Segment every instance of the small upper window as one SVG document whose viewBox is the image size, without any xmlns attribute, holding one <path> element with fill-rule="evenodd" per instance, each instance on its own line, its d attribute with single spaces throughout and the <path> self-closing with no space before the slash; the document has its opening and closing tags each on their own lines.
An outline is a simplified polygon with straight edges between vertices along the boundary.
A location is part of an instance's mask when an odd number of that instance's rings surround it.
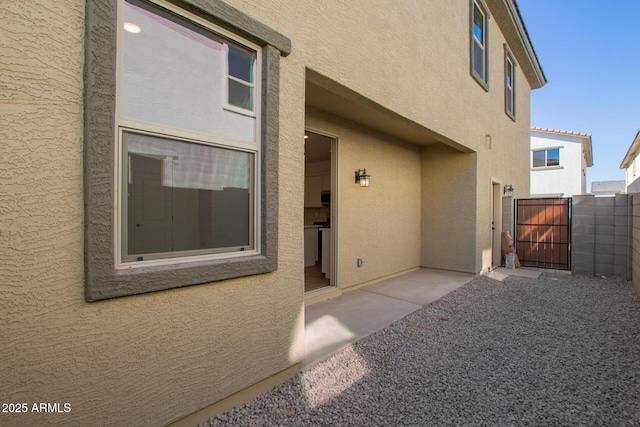
<svg viewBox="0 0 640 427">
<path fill-rule="evenodd" d="M 228 51 L 228 104 L 253 112 L 254 110 L 254 64 L 256 60 L 256 53 L 236 46 L 229 46 Z"/>
<path fill-rule="evenodd" d="M 505 111 L 508 116 L 515 121 L 515 62 L 507 47 L 505 46 Z"/>
<path fill-rule="evenodd" d="M 471 73 L 484 88 L 488 89 L 488 57 L 487 46 L 488 36 L 487 21 L 488 17 L 487 8 L 473 0 L 472 5 L 471 34 Z"/>
<path fill-rule="evenodd" d="M 559 148 L 555 148 L 553 149 L 541 150 L 537 150 L 533 151 L 532 162 L 533 167 L 536 168 L 559 166 Z"/>
</svg>

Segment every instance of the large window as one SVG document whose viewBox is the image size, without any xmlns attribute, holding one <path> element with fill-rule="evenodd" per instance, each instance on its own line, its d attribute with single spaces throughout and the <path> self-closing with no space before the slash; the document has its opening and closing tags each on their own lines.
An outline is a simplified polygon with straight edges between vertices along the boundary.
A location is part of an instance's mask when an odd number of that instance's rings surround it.
<svg viewBox="0 0 640 427">
<path fill-rule="evenodd" d="M 560 148 L 552 148 L 554 149 L 536 150 L 532 151 L 532 164 L 533 168 L 554 167 L 560 165 Z"/>
<path fill-rule="evenodd" d="M 516 118 L 515 99 L 515 62 L 506 45 L 505 46 L 505 83 L 504 81 L 505 89 L 505 112 L 514 122 Z"/>
<path fill-rule="evenodd" d="M 119 213 L 121 248 L 119 267 L 134 267 L 148 261 L 168 260 L 175 257 L 238 253 L 246 256 L 254 251 L 259 235 L 256 172 L 259 168 L 260 146 L 255 137 L 261 133 L 255 114 L 260 102 L 259 87 L 253 82 L 260 81 L 260 47 L 243 45 L 206 27 L 199 26 L 157 6 L 137 0 L 125 0 L 120 65 L 119 151 L 118 164 L 122 173 L 117 192 L 123 196 Z"/>
<path fill-rule="evenodd" d="M 278 183 L 279 61 L 292 50 L 289 39 L 231 7 L 220 8 L 204 3 L 192 8 L 190 0 L 183 0 L 186 9 L 164 0 L 121 0 L 115 1 L 87 0 L 85 87 L 85 299 L 91 301 L 271 272 L 277 269 Z"/>
<path fill-rule="evenodd" d="M 472 3 L 471 26 L 471 75 L 488 91 L 488 25 L 487 21 L 489 16 L 486 8 L 481 2 L 474 0 Z"/>
<path fill-rule="evenodd" d="M 256 222 L 254 187 L 255 154 L 241 151 L 149 135 L 123 131 L 122 139 L 126 165 L 123 169 L 122 204 L 122 264 L 126 266 L 128 262 L 139 263 L 145 260 L 165 259 L 180 256 L 242 252 L 247 254 L 254 249 Z"/>
</svg>

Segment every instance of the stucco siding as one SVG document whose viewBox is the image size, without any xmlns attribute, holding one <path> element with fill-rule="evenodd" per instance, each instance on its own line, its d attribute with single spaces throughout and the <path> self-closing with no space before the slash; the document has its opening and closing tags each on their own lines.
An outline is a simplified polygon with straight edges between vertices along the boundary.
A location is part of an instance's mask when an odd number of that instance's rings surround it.
<svg viewBox="0 0 640 427">
<path fill-rule="evenodd" d="M 586 193 L 586 182 L 583 173 L 583 166 L 586 170 L 582 146 L 581 138 L 564 135 L 535 132 L 531 132 L 531 151 L 555 148 L 560 148 L 560 168 L 531 168 L 531 194 L 537 195 L 546 194 L 560 194 L 564 197 Z"/>
<path fill-rule="evenodd" d="M 630 163 L 626 169 L 625 172 L 626 188 L 628 193 L 636 192 L 635 189 L 637 187 L 637 183 L 632 186 L 633 183 L 638 180 L 639 175 L 638 172 L 638 156 L 636 156 Z M 630 188 L 632 189 L 630 192 Z"/>
<path fill-rule="evenodd" d="M 482 251 L 491 250 L 491 178 L 514 186 L 517 198 L 529 196 L 529 177 L 530 85 L 521 67 L 516 62 L 516 122 L 504 114 L 504 45 L 506 40 L 494 19 L 489 19 L 489 92 L 485 91 L 469 74 L 469 2 L 465 0 L 446 2 L 430 2 L 429 7 L 423 8 L 410 3 L 394 3 L 392 14 L 385 0 L 351 2 L 346 4 L 337 1 L 301 3 L 283 0 L 279 2 L 281 9 L 267 3 L 256 5 L 251 0 L 229 0 L 230 4 L 254 16 L 291 37 L 293 41 L 292 57 L 303 62 L 307 68 L 439 134 L 477 154 L 476 174 L 464 183 L 474 185 L 479 194 L 475 199 L 473 224 L 466 237 L 480 246 L 473 256 L 472 267 L 466 265 L 467 261 L 454 261 L 449 258 L 434 264 L 424 264 L 425 248 L 421 250 L 424 265 L 478 272 L 488 268 Z M 448 229 L 451 218 L 442 216 L 442 224 L 424 217 L 420 221 L 440 230 Z M 443 172 L 450 176 L 458 174 L 459 170 L 449 169 Z"/>
<path fill-rule="evenodd" d="M 384 0 L 362 0 L 346 3 L 335 0 L 319 2 L 300 2 L 292 0 L 279 0 L 275 6 L 273 2 L 256 3 L 250 0 L 230 0 L 229 4 L 242 10 L 287 35 L 293 40 L 292 56 L 300 57 L 307 67 L 420 124 L 474 150 L 484 143 L 486 125 L 498 119 L 510 120 L 504 112 L 503 63 L 504 39 L 494 20 L 489 19 L 490 30 L 489 93 L 480 87 L 469 73 L 469 0 L 431 1 L 426 8 L 410 2 L 393 3 L 393 8 Z M 517 66 L 517 117 L 528 120 L 530 86 Z"/>
<path fill-rule="evenodd" d="M 84 2 L 41 1 L 28 3 L 6 2 L 0 6 L 2 16 L 0 55 L 0 84 L 4 89 L 0 116 L 1 154 L 3 162 L 0 218 L 2 222 L 0 264 L 0 361 L 0 394 L 5 402 L 57 402 L 71 404 L 70 414 L 1 414 L 1 425 L 67 424 L 72 425 L 162 425 L 193 412 L 297 363 L 304 356 L 302 288 L 302 270 L 297 251 L 302 241 L 302 213 L 281 207 L 302 204 L 303 190 L 291 185 L 303 172 L 297 143 L 303 119 L 303 74 L 284 63 L 281 70 L 285 81 L 299 83 L 283 90 L 280 158 L 284 191 L 279 194 L 282 214 L 278 272 L 272 274 L 94 303 L 84 303 L 83 246 L 83 80 Z"/>
<path fill-rule="evenodd" d="M 503 37 L 494 20 L 490 20 L 489 92 L 485 91 L 469 74 L 469 1 L 393 2 L 388 0 L 318 1 L 192 0 L 232 6 L 292 40 L 291 54 L 280 58 L 279 143 L 264 150 L 278 150 L 278 255 L 276 272 L 219 282 L 88 303 L 84 294 L 84 267 L 83 108 L 85 25 L 85 0 L 0 2 L 0 157 L 4 163 L 0 171 L 0 391 L 3 402 L 58 402 L 71 404 L 71 413 L 0 415 L 0 425 L 164 425 L 188 415 L 297 364 L 304 358 L 304 146 L 302 137 L 306 127 L 338 137 L 338 218 L 338 286 L 344 289 L 421 266 L 477 273 L 487 268 L 485 253 L 490 248 L 491 182 L 514 185 L 517 198 L 529 195 L 529 84 L 520 68 L 516 68 L 516 122 L 504 114 Z M 309 69 L 427 130 L 455 143 L 458 149 L 427 139 L 413 146 L 405 140 L 325 112 L 305 108 L 305 85 Z M 361 188 L 354 184 L 354 171 L 362 167 L 371 175 L 371 187 Z"/>
<path fill-rule="evenodd" d="M 420 263 L 420 205 L 420 155 L 419 148 L 397 139 L 382 135 L 365 127 L 313 109 L 307 109 L 306 127 L 316 130 L 338 137 L 338 195 L 337 204 L 338 216 L 331 219 L 338 232 L 338 268 L 337 287 L 344 289 L 417 267 Z M 372 178 L 370 187 L 362 188 L 354 182 L 354 172 L 365 167 Z M 365 259 L 362 267 L 357 266 L 357 258 Z"/>
<path fill-rule="evenodd" d="M 467 183 L 476 181 L 477 165 L 477 154 L 462 154 L 450 148 L 442 146 L 429 146 L 422 149 L 422 208 L 421 235 L 422 241 L 421 266 L 462 271 L 473 273 L 477 272 L 476 267 L 475 217 L 477 213 L 477 199 L 474 186 Z"/>
</svg>

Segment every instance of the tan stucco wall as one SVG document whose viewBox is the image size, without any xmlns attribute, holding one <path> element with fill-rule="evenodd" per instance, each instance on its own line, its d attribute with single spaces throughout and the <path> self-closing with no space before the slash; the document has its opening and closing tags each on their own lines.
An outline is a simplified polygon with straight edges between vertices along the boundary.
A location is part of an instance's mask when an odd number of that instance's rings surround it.
<svg viewBox="0 0 640 427">
<path fill-rule="evenodd" d="M 419 267 L 420 257 L 420 162 L 419 148 L 397 139 L 380 134 L 360 125 L 308 108 L 306 127 L 338 138 L 338 178 L 337 217 L 332 217 L 332 223 L 338 234 L 337 254 L 338 264 L 337 287 L 344 289 L 414 268 Z M 364 167 L 371 176 L 370 187 L 362 188 L 355 184 L 354 172 Z M 357 266 L 357 258 L 365 259 L 362 267 Z"/>
<path fill-rule="evenodd" d="M 520 68 L 516 68 L 516 109 L 517 121 L 512 121 L 503 111 L 504 107 L 502 81 L 497 81 L 503 74 L 503 62 L 494 60 L 490 70 L 494 78 L 494 89 L 488 92 L 489 107 L 494 109 L 495 117 L 485 117 L 476 130 L 478 163 L 478 173 L 476 185 L 477 203 L 476 231 L 477 239 L 477 259 L 476 272 L 486 271 L 491 266 L 491 189 L 492 181 L 500 184 L 500 190 L 509 183 L 514 187 L 514 198 L 527 198 L 530 193 L 530 153 L 529 149 L 530 133 L 530 88 Z M 502 54 L 502 40 L 496 43 L 498 33 L 497 28 L 492 32 L 494 42 L 491 46 L 494 52 Z M 498 219 L 497 224 L 502 223 Z"/>
<path fill-rule="evenodd" d="M 477 155 L 473 153 L 461 153 L 451 148 L 440 145 L 426 146 L 422 151 L 422 182 L 421 197 L 422 201 L 421 234 L 422 243 L 421 258 L 421 266 L 461 271 L 477 273 L 476 264 L 475 219 L 478 202 L 474 184 L 477 171 Z"/>
<path fill-rule="evenodd" d="M 50 402 L 71 403 L 70 414 L 0 414 L 0 425 L 162 425 L 186 415 L 295 364 L 303 358 L 303 274 L 301 257 L 303 189 L 296 186 L 304 171 L 299 143 L 304 120 L 304 67 L 292 61 L 283 61 L 282 80 L 289 83 L 282 88 L 280 163 L 280 234 L 278 272 L 219 283 L 91 303 L 84 303 L 83 252 L 83 79 L 84 1 L 41 0 L 27 4 L 3 1 L 0 7 L 0 98 L 0 156 L 4 161 L 0 177 L 0 326 L 0 397 L 2 402 Z M 286 208 L 299 205 L 298 211 Z"/>
<path fill-rule="evenodd" d="M 530 85 L 520 67 L 516 65 L 516 122 L 512 121 L 504 112 L 504 38 L 494 19 L 489 19 L 489 92 L 485 91 L 469 74 L 469 0 L 431 1 L 428 7 L 420 8 L 409 2 L 394 2 L 392 9 L 385 0 L 362 0 L 346 3 L 335 0 L 315 2 L 280 1 L 277 11 L 269 1 L 256 5 L 252 0 L 229 0 L 229 3 L 288 35 L 293 41 L 293 57 L 299 59 L 310 69 L 355 91 L 367 98 L 477 152 L 474 175 L 455 168 L 469 160 L 449 158 L 451 169 L 436 161 L 438 170 L 450 177 L 462 173 L 467 179 L 460 184 L 476 186 L 469 189 L 452 188 L 445 179 L 442 188 L 434 188 L 427 192 L 444 206 L 459 206 L 452 215 L 431 215 L 429 206 L 423 213 L 421 223 L 423 237 L 438 235 L 447 236 L 453 242 L 450 251 L 440 252 L 440 241 L 429 238 L 422 243 L 421 265 L 478 273 L 489 268 L 491 261 L 491 191 L 492 180 L 502 185 L 511 184 L 516 189 L 515 197 L 529 196 L 529 171 Z M 429 185 L 430 175 L 423 157 L 423 184 Z M 475 247 L 472 261 L 459 255 Z M 467 200 L 446 200 L 458 194 L 466 195 Z"/>
<path fill-rule="evenodd" d="M 467 73 L 461 80 L 472 85 L 465 91 L 455 91 L 449 92 L 461 94 L 458 98 L 466 101 L 471 110 L 464 108 L 457 114 L 449 114 L 445 121 L 436 123 L 435 130 L 449 136 L 462 135 L 460 142 L 474 150 L 474 154 L 467 154 L 437 146 L 426 146 L 422 152 L 422 247 L 421 266 L 441 268 L 478 273 L 485 271 L 491 266 L 492 234 L 491 225 L 492 183 L 499 184 L 501 195 L 503 185 L 510 184 L 515 188 L 515 198 L 529 197 L 529 173 L 530 86 L 520 67 L 516 67 L 516 122 L 504 113 L 504 91 L 502 79 L 504 75 L 504 39 L 494 21 L 489 19 L 490 29 L 489 92 L 484 91 Z M 445 93 L 439 93 L 440 98 L 446 97 Z M 456 128 L 449 132 L 448 127 Z M 497 225 L 502 222 L 497 218 Z M 464 41 L 468 40 L 465 33 Z"/>
<path fill-rule="evenodd" d="M 4 165 L 0 173 L 0 361 L 0 395 L 5 402 L 70 402 L 72 410 L 69 414 L 0 415 L 1 425 L 24 425 L 40 423 L 162 425 L 201 408 L 295 364 L 303 358 L 303 250 L 304 148 L 301 137 L 306 125 L 340 136 L 340 165 L 339 282 L 351 286 L 421 265 L 475 272 L 482 270 L 481 252 L 489 243 L 489 196 L 491 176 L 515 185 L 517 198 L 528 188 L 528 148 L 523 151 L 514 141 L 529 143 L 529 90 L 523 75 L 518 72 L 517 105 L 518 120 L 515 124 L 503 113 L 502 42 L 493 23 L 491 29 L 491 91 L 485 92 L 469 75 L 469 1 L 434 1 L 418 10 L 415 2 L 391 2 L 386 0 L 328 1 L 321 2 L 233 0 L 227 2 L 292 39 L 293 51 L 281 61 L 278 271 L 274 273 L 219 283 L 85 304 L 83 297 L 83 127 L 82 118 L 84 1 L 37 0 L 28 4 L 4 1 L 0 5 L 0 41 L 0 155 Z M 476 151 L 466 155 L 438 145 L 420 149 L 353 124 L 316 115 L 305 118 L 305 71 L 307 67 L 420 124 Z M 361 189 L 352 184 L 353 171 L 364 166 L 372 176 L 370 189 Z M 485 134 L 492 135 L 492 147 L 487 149 Z M 358 256 L 366 260 L 363 268 L 355 266 Z M 361 212 L 371 213 L 363 224 Z"/>
<path fill-rule="evenodd" d="M 486 125 L 500 115 L 509 120 L 504 113 L 503 66 L 503 38 L 494 20 L 490 18 L 490 91 L 486 93 L 470 75 L 469 54 L 469 0 L 430 1 L 425 8 L 414 2 L 390 2 L 386 0 L 357 0 L 345 3 L 339 0 L 316 2 L 301 2 L 294 0 L 279 0 L 275 9 L 273 2 L 255 2 L 251 0 L 231 0 L 227 2 L 292 38 L 293 55 L 301 58 L 307 67 L 410 119 L 473 149 L 483 144 Z M 518 118 L 526 118 L 526 126 L 520 119 L 516 125 L 528 129 L 529 88 L 522 73 L 518 67 L 517 109 Z"/>
</svg>

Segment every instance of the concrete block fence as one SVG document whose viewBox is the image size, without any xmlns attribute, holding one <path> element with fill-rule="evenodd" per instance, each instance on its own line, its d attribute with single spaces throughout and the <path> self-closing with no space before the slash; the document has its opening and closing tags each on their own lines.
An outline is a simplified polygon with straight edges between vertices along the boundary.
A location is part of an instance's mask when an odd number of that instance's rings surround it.
<svg viewBox="0 0 640 427">
<path fill-rule="evenodd" d="M 630 245 L 630 261 L 631 279 L 636 290 L 640 295 L 640 193 L 629 195 L 630 215 L 630 224 L 631 232 L 629 236 Z"/>
<path fill-rule="evenodd" d="M 632 276 L 631 267 L 631 212 L 632 204 L 630 195 L 617 195 L 613 197 L 596 197 L 592 195 L 573 196 L 572 207 L 572 222 L 571 271 L 577 273 L 606 276 L 617 275 L 626 276 L 629 280 Z M 640 228 L 636 248 L 640 252 Z M 638 200 L 638 215 L 640 215 L 640 194 Z M 637 225 L 640 227 L 640 218 Z"/>
<path fill-rule="evenodd" d="M 636 290 L 640 296 L 640 193 L 617 195 L 613 197 L 596 197 L 592 195 L 573 195 L 572 200 L 571 255 L 571 271 L 575 273 L 606 276 L 622 276 L 632 281 Z M 506 196 L 503 200 L 503 230 L 509 230 L 513 237 L 514 211 L 514 199 Z"/>
</svg>

